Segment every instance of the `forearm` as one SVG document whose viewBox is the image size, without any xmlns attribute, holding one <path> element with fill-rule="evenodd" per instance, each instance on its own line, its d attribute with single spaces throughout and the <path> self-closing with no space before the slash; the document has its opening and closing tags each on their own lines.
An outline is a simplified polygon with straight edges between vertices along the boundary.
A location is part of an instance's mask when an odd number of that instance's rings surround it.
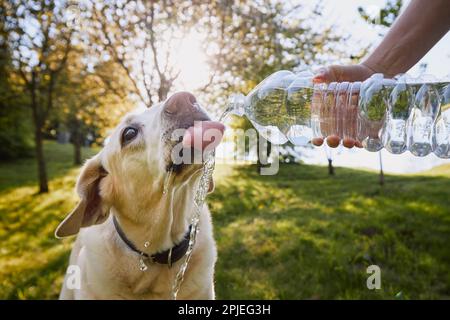
<svg viewBox="0 0 450 320">
<path fill-rule="evenodd" d="M 380 72 L 389 77 L 408 71 L 414 65 L 446 34 L 450 27 L 450 0 L 412 0 L 408 6 L 393 25 L 388 33 L 380 44 L 362 63 L 375 72 Z"/>
</svg>

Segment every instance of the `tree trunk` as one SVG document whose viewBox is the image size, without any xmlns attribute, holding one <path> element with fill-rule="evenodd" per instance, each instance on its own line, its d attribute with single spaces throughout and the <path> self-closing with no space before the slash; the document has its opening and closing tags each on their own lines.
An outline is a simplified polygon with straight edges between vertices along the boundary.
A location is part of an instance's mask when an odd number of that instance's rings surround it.
<svg viewBox="0 0 450 320">
<path fill-rule="evenodd" d="M 38 112 L 38 105 L 37 105 L 35 88 L 33 87 L 31 90 L 31 107 L 33 116 L 33 120 L 35 128 L 35 152 L 37 163 L 38 174 L 39 182 L 39 193 L 46 193 L 49 191 L 47 173 L 46 165 L 43 148 L 43 141 L 42 128 L 43 124 Z"/>
<path fill-rule="evenodd" d="M 43 139 L 41 129 L 37 127 L 37 123 L 36 125 L 35 134 L 35 151 L 37 163 L 38 170 L 39 184 L 39 193 L 45 193 L 49 191 L 48 184 L 46 165 L 44 156 L 43 147 Z"/>
<path fill-rule="evenodd" d="M 75 139 L 73 143 L 74 149 L 74 164 L 76 165 L 80 165 L 82 164 L 81 149 L 81 139 L 74 137 Z"/>
<path fill-rule="evenodd" d="M 77 123 L 76 122 L 74 130 L 72 132 L 73 135 L 72 138 L 74 150 L 74 164 L 77 165 L 81 165 L 82 162 L 81 151 L 82 142 L 83 138 L 81 132 L 80 134 L 79 124 Z"/>
<path fill-rule="evenodd" d="M 257 132 L 256 146 L 257 146 L 256 154 L 257 156 L 257 164 L 256 169 L 259 174 L 261 167 L 262 169 L 262 165 L 260 157 L 260 140 L 261 138 Z"/>
<path fill-rule="evenodd" d="M 167 83 L 165 79 L 161 79 L 161 83 L 158 89 L 158 98 L 160 102 L 161 102 L 167 99 L 167 96 L 170 90 L 171 85 Z M 150 102 L 151 104 L 151 101 Z"/>
<path fill-rule="evenodd" d="M 257 169 L 258 173 L 260 173 L 262 168 L 265 166 L 269 165 L 269 158 L 271 154 L 272 148 L 272 143 L 257 133 Z"/>
<path fill-rule="evenodd" d="M 384 179 L 384 175 L 382 159 L 381 150 L 379 153 L 379 161 L 380 167 L 379 178 L 379 182 L 380 186 L 383 186 L 385 181 Z"/>
<path fill-rule="evenodd" d="M 333 175 L 335 174 L 334 169 L 332 162 L 333 160 L 329 158 L 328 161 L 328 171 L 329 175 Z"/>
</svg>

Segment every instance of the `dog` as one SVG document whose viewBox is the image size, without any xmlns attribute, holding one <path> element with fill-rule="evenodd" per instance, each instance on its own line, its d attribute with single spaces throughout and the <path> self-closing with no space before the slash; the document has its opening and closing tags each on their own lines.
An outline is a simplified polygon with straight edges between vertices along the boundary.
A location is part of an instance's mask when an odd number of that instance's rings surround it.
<svg viewBox="0 0 450 320">
<path fill-rule="evenodd" d="M 191 151 L 196 138 L 194 121 L 223 133 L 224 128 L 220 123 L 212 121 L 204 110 L 200 107 L 192 93 L 178 92 L 164 102 L 153 106 L 138 114 L 128 114 L 113 131 L 103 149 L 85 163 L 75 186 L 80 199 L 78 206 L 60 223 L 54 235 L 59 238 L 77 235 L 70 256 L 69 265 L 76 268 L 80 277 L 80 286 L 73 288 L 68 282 L 71 275 L 66 274 L 59 299 L 172 299 L 172 286 L 188 246 L 192 215 L 196 209 L 193 199 L 202 173 L 203 164 L 174 163 L 173 150 L 182 143 L 181 151 Z M 178 295 L 178 299 L 214 299 L 214 267 L 217 255 L 210 213 L 205 203 L 200 211 L 199 230 L 194 248 Z M 174 140 L 172 136 L 177 129 L 187 129 L 185 136 Z M 208 143 L 201 142 L 199 149 L 204 150 Z M 208 192 L 213 191 L 213 184 L 211 180 Z"/>
</svg>

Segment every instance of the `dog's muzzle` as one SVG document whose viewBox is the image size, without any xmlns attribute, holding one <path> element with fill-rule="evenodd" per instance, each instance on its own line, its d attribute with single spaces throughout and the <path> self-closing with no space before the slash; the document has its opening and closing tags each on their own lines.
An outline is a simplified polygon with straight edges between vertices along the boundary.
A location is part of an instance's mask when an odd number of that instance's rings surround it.
<svg viewBox="0 0 450 320">
<path fill-rule="evenodd" d="M 194 121 L 209 121 L 210 119 L 208 115 L 201 109 L 195 97 L 191 93 L 185 92 L 178 92 L 169 97 L 164 104 L 163 109 L 164 116 L 167 120 L 171 122 L 178 128 L 182 128 L 186 129 L 194 125 Z"/>
<path fill-rule="evenodd" d="M 164 123 L 166 138 L 169 133 L 171 137 L 169 145 L 173 148 L 176 144 L 182 143 L 183 148 L 181 152 L 189 150 L 190 153 L 194 154 L 194 148 L 196 152 L 203 152 L 206 148 L 211 149 L 215 148 L 222 138 L 224 127 L 220 122 L 212 121 L 206 113 L 200 106 L 195 97 L 191 94 L 187 92 L 178 92 L 169 97 L 163 105 L 162 114 L 162 120 Z M 175 166 L 173 161 L 169 161 L 171 169 L 180 169 L 183 164 L 177 163 Z M 173 134 L 175 130 L 182 135 Z M 192 160 L 191 162 L 187 164 L 192 164 Z"/>
</svg>

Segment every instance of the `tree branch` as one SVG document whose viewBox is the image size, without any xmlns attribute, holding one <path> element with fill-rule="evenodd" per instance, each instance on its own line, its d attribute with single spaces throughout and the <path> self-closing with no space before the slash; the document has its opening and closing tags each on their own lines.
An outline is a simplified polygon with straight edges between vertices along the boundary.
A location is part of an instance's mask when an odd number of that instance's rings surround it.
<svg viewBox="0 0 450 320">
<path fill-rule="evenodd" d="M 145 99 L 140 90 L 136 80 L 134 78 L 130 69 L 126 65 L 123 58 L 119 56 L 119 55 L 115 47 L 111 38 L 110 38 L 106 24 L 102 18 L 98 16 L 98 13 L 94 5 L 94 14 L 96 18 L 100 23 L 101 29 L 106 41 L 106 44 L 113 56 L 115 60 L 121 67 L 125 72 L 130 81 L 134 88 L 135 92 L 143 103 L 147 106 L 151 103 Z M 103 6 L 102 10 L 103 12 L 105 8 Z"/>
</svg>

